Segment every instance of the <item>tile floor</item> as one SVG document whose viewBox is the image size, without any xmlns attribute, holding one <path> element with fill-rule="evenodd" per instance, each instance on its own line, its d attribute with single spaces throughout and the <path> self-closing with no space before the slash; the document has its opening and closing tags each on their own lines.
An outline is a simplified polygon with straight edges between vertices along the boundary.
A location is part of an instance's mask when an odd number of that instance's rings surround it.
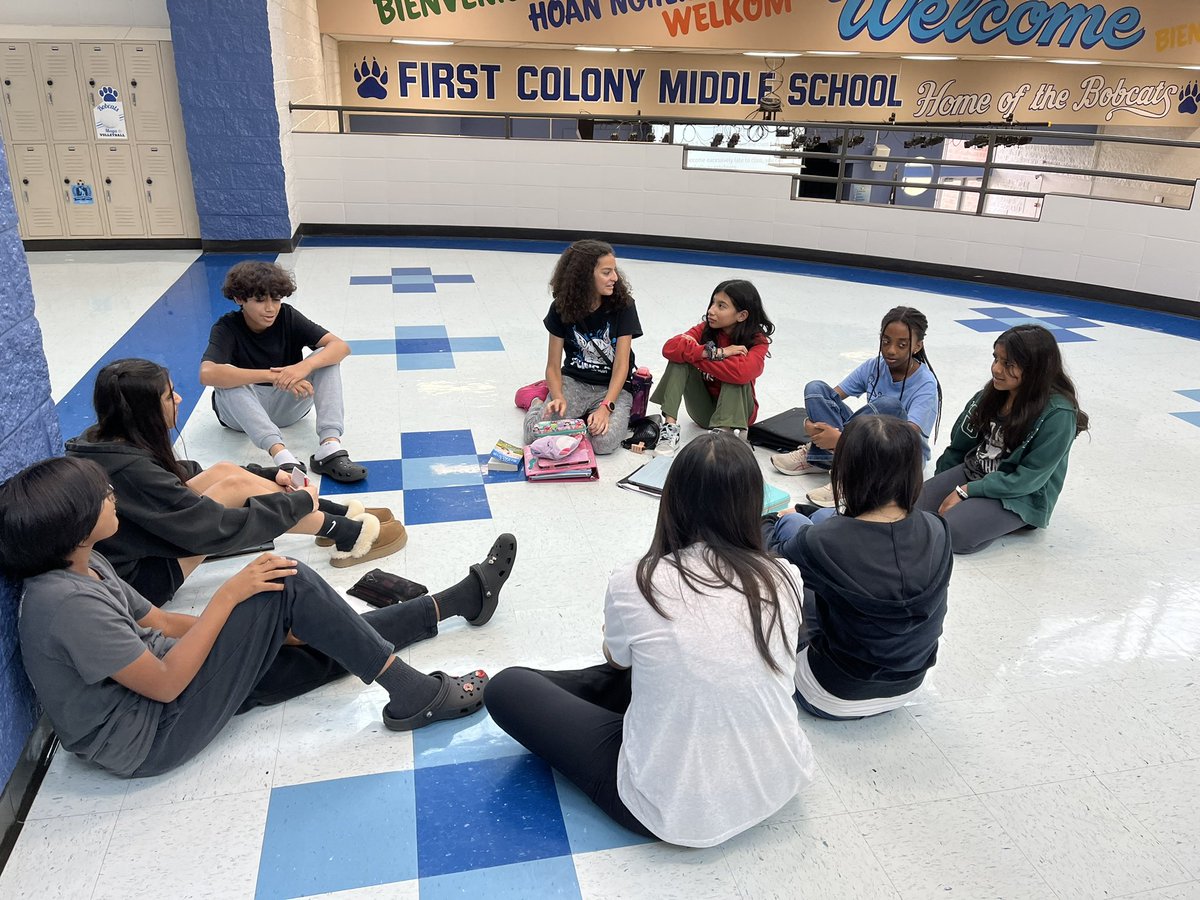
<svg viewBox="0 0 1200 900">
<path fill-rule="evenodd" d="M 169 897 L 521 898 L 1076 897 L 1200 898 L 1200 603 L 1195 548 L 1200 545 L 1200 416 L 1194 368 L 1198 323 L 1051 296 L 832 267 L 631 247 L 617 249 L 647 333 L 635 346 L 639 361 L 661 372 L 660 342 L 697 321 L 716 282 L 735 275 L 755 280 L 779 329 L 758 393 L 765 415 L 794 406 L 806 379 L 836 380 L 874 352 L 878 321 L 895 304 L 915 305 L 929 316 L 928 352 L 946 393 L 940 447 L 958 410 L 986 378 L 993 336 L 1013 321 L 1039 319 L 1055 329 L 1094 426 L 1073 450 L 1070 474 L 1050 529 L 1011 537 L 956 564 L 942 651 L 917 702 L 887 715 L 853 724 L 803 719 L 821 768 L 816 782 L 771 820 L 718 848 L 696 851 L 647 842 L 609 823 L 580 794 L 479 716 L 397 737 L 381 727 L 382 691 L 348 679 L 286 704 L 240 716 L 198 759 L 165 777 L 126 783 L 57 753 L 0 883 L 0 897 Z M 312 239 L 279 261 L 297 272 L 297 306 L 359 350 L 344 366 L 350 447 L 372 473 L 353 493 L 401 512 L 411 531 L 409 546 L 383 566 L 435 588 L 458 578 L 502 530 L 519 535 L 519 562 L 494 621 L 482 630 L 454 624 L 405 656 L 422 669 L 582 666 L 598 659 L 603 588 L 613 562 L 641 555 L 653 530 L 654 500 L 613 487 L 643 460 L 625 451 L 601 460 L 600 483 L 540 486 L 480 471 L 496 439 L 520 440 L 514 388 L 539 377 L 545 354 L 546 282 L 559 245 L 531 243 Z M 243 436 L 219 428 L 195 378 L 211 318 L 228 308 L 218 289 L 232 256 L 125 252 L 33 255 L 30 264 L 56 399 L 68 436 L 88 425 L 91 376 L 101 362 L 127 355 L 148 355 L 170 366 L 189 413 L 180 449 L 200 461 L 259 459 Z M 202 565 L 172 606 L 194 612 L 239 561 Z M 278 548 L 315 566 L 342 590 L 362 573 L 332 568 L 310 540 L 284 536 Z M 769 480 L 800 498 L 815 480 L 775 475 L 759 450 Z M 286 435 L 305 456 L 315 442 L 307 420 Z"/>
</svg>

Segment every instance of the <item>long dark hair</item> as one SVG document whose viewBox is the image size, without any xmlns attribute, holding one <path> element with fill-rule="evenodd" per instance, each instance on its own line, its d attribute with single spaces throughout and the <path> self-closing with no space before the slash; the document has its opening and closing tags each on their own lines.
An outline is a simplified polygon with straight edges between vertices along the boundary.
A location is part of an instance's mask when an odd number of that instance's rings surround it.
<svg viewBox="0 0 1200 900">
<path fill-rule="evenodd" d="M 922 349 L 911 353 L 911 357 L 919 361 L 928 367 L 935 380 L 938 401 L 933 433 L 933 437 L 936 438 L 941 419 L 943 394 L 940 382 L 928 358 L 924 345 L 928 324 L 926 316 L 914 307 L 898 306 L 889 310 L 882 319 L 879 335 L 880 343 L 889 325 L 899 323 L 907 327 L 910 349 L 915 342 L 922 342 Z M 881 355 L 877 354 L 874 376 L 869 389 L 872 394 L 875 390 L 884 367 Z M 908 380 L 907 376 L 901 383 L 899 401 L 903 402 L 904 389 Z"/>
<path fill-rule="evenodd" d="M 92 400 L 98 420 L 83 436 L 90 441 L 123 441 L 148 452 L 159 465 L 183 481 L 187 480 L 187 474 L 174 455 L 170 433 L 162 412 L 162 395 L 173 388 L 168 370 L 152 361 L 134 358 L 118 360 L 107 365 L 97 374 Z"/>
<path fill-rule="evenodd" d="M 732 279 L 721 282 L 714 288 L 709 303 L 721 292 L 726 294 L 738 312 L 744 311 L 748 313 L 746 320 L 736 323 L 731 327 L 728 335 L 731 343 L 749 348 L 762 341 L 770 342 L 770 337 L 776 328 L 766 314 L 761 297 L 756 287 L 750 281 L 739 279 Z M 717 332 L 706 323 L 702 334 L 701 343 L 715 342 Z"/>
<path fill-rule="evenodd" d="M 853 517 L 875 510 L 894 502 L 908 514 L 914 508 L 923 486 L 923 450 L 920 436 L 912 424 L 892 416 L 871 415 L 852 418 L 844 427 L 834 455 L 831 476 L 835 502 L 842 506 L 842 515 Z"/>
<path fill-rule="evenodd" d="M 70 554 L 88 538 L 97 524 L 103 504 L 110 491 L 107 475 L 98 464 L 90 460 L 67 457 L 56 457 L 34 463 L 0 485 L 0 569 L 13 578 L 21 579 L 68 567 Z"/>
<path fill-rule="evenodd" d="M 1004 455 L 1009 454 L 1024 441 L 1036 420 L 1041 416 L 1053 394 L 1062 395 L 1075 410 L 1076 436 L 1088 429 L 1089 417 L 1079 407 L 1075 385 L 1066 372 L 1058 345 L 1052 334 L 1041 325 L 1023 324 L 1007 329 L 995 342 L 993 347 L 1004 347 L 1010 363 L 1021 369 L 1021 381 L 1013 395 L 1009 413 L 1003 424 Z M 970 417 L 970 422 L 983 439 L 1000 417 L 1000 412 L 1007 400 L 1009 392 L 997 390 L 989 378 Z"/>
<path fill-rule="evenodd" d="M 565 324 L 579 323 L 589 315 L 594 295 L 594 270 L 600 257 L 614 254 L 612 246 L 602 241 L 591 239 L 575 241 L 560 256 L 553 271 L 549 284 L 555 309 Z M 624 273 L 618 269 L 618 277 L 611 296 L 601 297 L 601 308 L 625 309 L 634 303 L 630 285 Z"/>
<path fill-rule="evenodd" d="M 725 433 L 707 433 L 689 442 L 678 453 L 666 477 L 652 545 L 637 565 L 637 584 L 644 598 L 659 615 L 669 618 L 653 593 L 653 576 L 661 562 L 673 566 L 689 589 L 701 594 L 730 587 L 744 596 L 750 615 L 755 644 L 764 661 L 776 672 L 783 671 L 770 651 L 771 634 L 777 630 L 785 654 L 794 653 L 781 621 L 780 581 L 787 585 L 790 600 L 799 606 L 799 597 L 782 564 L 765 553 L 761 524 L 763 481 L 761 471 L 747 443 Z M 686 569 L 679 554 L 687 547 L 702 542 L 707 574 Z"/>
</svg>

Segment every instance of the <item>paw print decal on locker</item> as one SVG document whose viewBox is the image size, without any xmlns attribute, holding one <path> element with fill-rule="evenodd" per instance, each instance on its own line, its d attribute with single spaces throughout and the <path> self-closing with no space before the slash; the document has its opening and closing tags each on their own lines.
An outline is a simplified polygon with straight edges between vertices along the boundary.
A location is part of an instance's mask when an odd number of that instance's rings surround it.
<svg viewBox="0 0 1200 900">
<path fill-rule="evenodd" d="M 1178 110 L 1181 114 L 1196 114 L 1200 109 L 1200 81 L 1194 81 L 1181 88 Z"/>
<path fill-rule="evenodd" d="M 101 100 L 105 102 L 115 102 L 118 97 L 118 91 L 114 88 L 110 86 L 102 86 L 98 89 L 98 93 Z"/>
<path fill-rule="evenodd" d="M 374 56 L 369 66 L 364 55 L 361 64 L 353 65 L 353 78 L 357 85 L 357 94 L 364 99 L 374 99 L 381 100 L 386 99 L 388 92 L 386 86 L 388 82 L 388 73 L 386 65 L 382 69 Z"/>
</svg>

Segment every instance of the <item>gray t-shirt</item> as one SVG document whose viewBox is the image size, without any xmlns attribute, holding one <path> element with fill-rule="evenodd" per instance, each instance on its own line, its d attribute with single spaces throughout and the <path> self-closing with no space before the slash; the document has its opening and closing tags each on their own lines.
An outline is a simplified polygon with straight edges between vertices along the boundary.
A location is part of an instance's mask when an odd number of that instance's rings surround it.
<svg viewBox="0 0 1200 900">
<path fill-rule="evenodd" d="M 150 612 L 152 604 L 119 578 L 103 556 L 93 552 L 88 565 L 101 576 L 99 580 L 64 570 L 54 570 L 26 580 L 20 608 L 19 635 L 25 669 L 65 749 L 120 775 L 131 775 L 149 754 L 164 704 L 127 689 L 111 678 L 112 674 L 136 661 L 147 650 L 161 659 L 176 642 L 159 631 L 141 627 L 136 623 Z"/>
</svg>

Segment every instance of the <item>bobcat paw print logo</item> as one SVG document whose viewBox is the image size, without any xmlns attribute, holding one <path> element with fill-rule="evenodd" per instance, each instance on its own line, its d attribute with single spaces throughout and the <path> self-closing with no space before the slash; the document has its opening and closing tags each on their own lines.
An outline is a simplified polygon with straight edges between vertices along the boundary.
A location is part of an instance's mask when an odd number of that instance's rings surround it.
<svg viewBox="0 0 1200 900">
<path fill-rule="evenodd" d="M 116 101 L 118 97 L 118 90 L 110 86 L 103 86 L 99 88 L 98 93 L 101 101 L 110 103 Z"/>
<path fill-rule="evenodd" d="M 1181 114 L 1186 114 L 1195 115 L 1200 109 L 1200 81 L 1194 81 L 1181 88 L 1178 110 Z"/>
<path fill-rule="evenodd" d="M 386 64 L 382 69 L 374 56 L 369 66 L 364 55 L 361 63 L 353 65 L 353 78 L 357 85 L 357 94 L 364 99 L 374 99 L 381 100 L 386 99 L 388 92 L 386 86 L 389 78 Z"/>
</svg>

